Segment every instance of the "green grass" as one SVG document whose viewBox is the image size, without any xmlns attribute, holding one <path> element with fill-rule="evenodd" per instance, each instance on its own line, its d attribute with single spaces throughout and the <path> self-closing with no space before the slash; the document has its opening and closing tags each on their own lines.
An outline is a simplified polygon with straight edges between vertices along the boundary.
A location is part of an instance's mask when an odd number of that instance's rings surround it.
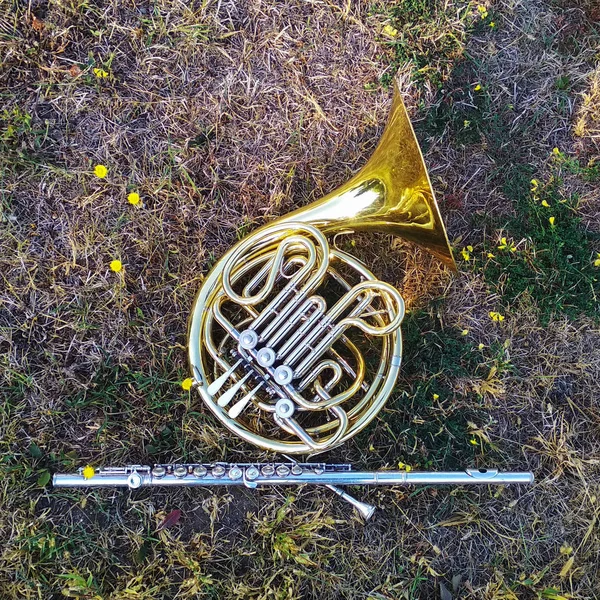
<svg viewBox="0 0 600 600">
<path fill-rule="evenodd" d="M 390 86 L 398 69 L 410 63 L 414 81 L 422 84 L 428 83 L 440 89 L 452 68 L 453 63 L 463 54 L 466 39 L 472 28 L 472 16 L 469 11 L 471 7 L 470 2 L 458 2 L 451 5 L 437 0 L 404 0 L 400 2 L 384 3 L 376 3 L 371 6 L 371 13 L 387 17 L 387 24 L 380 39 L 389 65 L 379 82 L 386 88 Z"/>
<path fill-rule="evenodd" d="M 478 261 L 470 264 L 477 270 L 481 269 L 492 290 L 501 295 L 503 305 L 509 310 L 526 295 L 537 304 L 541 324 L 547 325 L 553 316 L 564 314 L 574 319 L 583 314 L 597 319 L 600 315 L 598 269 L 594 267 L 595 251 L 600 245 L 600 235 L 591 228 L 584 228 L 578 213 L 580 198 L 578 191 L 571 191 L 565 178 L 576 178 L 583 183 L 597 184 L 600 179 L 600 167 L 594 162 L 584 166 L 575 158 L 560 152 L 549 160 L 549 173 L 534 194 L 531 181 L 536 179 L 536 168 L 527 155 L 527 140 L 534 137 L 544 115 L 542 106 L 514 128 L 515 108 L 511 103 L 501 107 L 493 101 L 492 89 L 478 79 L 476 62 L 469 56 L 454 65 L 450 93 L 437 103 L 418 127 L 420 134 L 432 136 L 448 132 L 458 144 L 466 148 L 483 143 L 495 168 L 487 175 L 500 186 L 512 209 L 510 217 L 478 213 L 471 216 L 472 228 L 484 230 L 483 242 L 474 248 Z M 565 90 L 570 86 L 567 75 L 556 78 L 555 95 L 559 113 L 568 109 L 562 101 Z M 498 248 L 504 236 L 516 250 Z M 554 216 L 554 225 L 550 224 L 549 218 Z"/>
<path fill-rule="evenodd" d="M 486 244 L 485 252 L 494 254 L 494 258 L 487 261 L 484 270 L 486 278 L 501 294 L 505 305 L 509 308 L 514 305 L 526 294 L 538 305 L 541 323 L 546 326 L 555 315 L 564 314 L 574 319 L 583 314 L 600 319 L 599 301 L 600 289 L 598 270 L 594 265 L 595 254 L 593 248 L 598 246 L 600 235 L 583 228 L 577 211 L 579 200 L 578 195 L 565 192 L 560 170 L 566 167 L 591 182 L 600 181 L 597 167 L 581 168 L 577 162 L 560 157 L 554 166 L 549 181 L 540 183 L 536 191 L 525 190 L 525 181 L 518 185 L 507 187 L 507 191 L 514 200 L 517 214 L 504 223 L 497 223 L 496 234 L 507 238 L 510 247 L 501 250 L 493 240 Z M 518 244 L 512 252 L 510 246 L 514 244 Z M 549 221 L 554 216 L 554 225 Z"/>
<path fill-rule="evenodd" d="M 398 423 L 395 416 L 385 416 L 392 428 L 403 433 L 405 448 L 413 448 L 418 444 L 422 445 L 423 456 L 417 460 L 417 466 L 427 469 L 460 469 L 475 465 L 485 443 L 473 433 L 475 426 L 484 428 L 489 418 L 489 409 L 483 396 L 474 389 L 456 389 L 456 382 L 462 380 L 472 382 L 485 380 L 493 367 L 497 377 L 510 370 L 512 366 L 505 362 L 505 349 L 496 347 L 481 349 L 459 330 L 442 326 L 432 315 L 436 308 L 430 311 L 418 310 L 408 314 L 403 323 L 403 335 L 404 353 L 398 389 L 399 396 L 393 403 L 405 417 L 404 422 Z M 486 448 L 489 462 L 494 460 L 494 455 L 488 454 L 495 449 L 491 445 Z M 404 462 L 411 463 L 411 458 L 407 457 Z"/>
</svg>

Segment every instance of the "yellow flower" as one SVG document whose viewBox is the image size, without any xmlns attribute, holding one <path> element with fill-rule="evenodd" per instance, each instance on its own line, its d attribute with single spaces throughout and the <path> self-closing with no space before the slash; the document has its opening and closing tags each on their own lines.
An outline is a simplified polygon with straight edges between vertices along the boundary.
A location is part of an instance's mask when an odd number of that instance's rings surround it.
<svg viewBox="0 0 600 600">
<path fill-rule="evenodd" d="M 503 321 L 505 318 L 503 315 L 498 312 L 492 311 L 488 313 L 490 317 L 493 321 L 499 322 Z"/>
<path fill-rule="evenodd" d="M 116 260 L 111 261 L 110 266 L 110 268 L 113 272 L 118 273 L 122 271 L 123 267 L 122 262 L 119 260 L 114 259 Z"/>
<path fill-rule="evenodd" d="M 500 245 L 499 244 L 498 249 L 502 250 L 506 250 L 507 249 L 512 252 L 516 252 L 516 247 L 512 242 L 508 242 L 506 237 L 502 237 Z"/>
<path fill-rule="evenodd" d="M 440 399 L 439 398 L 439 394 L 435 393 L 433 395 L 433 399 L 436 400 Z"/>
<path fill-rule="evenodd" d="M 477 440 L 474 438 L 472 438 L 469 440 L 471 445 L 477 446 L 478 444 Z"/>
<path fill-rule="evenodd" d="M 491 259 L 495 258 L 495 255 L 493 253 L 489 252 L 487 254 L 487 258 Z"/>
<path fill-rule="evenodd" d="M 560 155 L 560 151 L 558 147 L 554 147 L 552 151 L 552 152 L 555 156 L 559 156 Z"/>
<path fill-rule="evenodd" d="M 475 91 L 480 91 L 482 89 L 480 84 L 479 83 L 475 85 L 474 90 Z"/>
<path fill-rule="evenodd" d="M 463 248 L 461 251 L 461 254 L 463 258 L 465 261 L 469 261 L 470 259 L 470 254 L 467 248 Z"/>
<path fill-rule="evenodd" d="M 479 4 L 477 7 L 478 12 L 480 13 L 482 19 L 483 19 L 487 18 L 488 14 L 488 12 L 486 6 Z"/>
<path fill-rule="evenodd" d="M 564 541 L 560 549 L 560 553 L 566 555 L 570 555 L 573 551 L 573 547 L 568 544 Z"/>
<path fill-rule="evenodd" d="M 109 73 L 103 69 L 101 68 L 94 68 L 93 71 L 94 75 L 98 78 L 104 78 L 108 77 Z"/>
<path fill-rule="evenodd" d="M 107 167 L 101 164 L 99 164 L 94 167 L 94 174 L 99 178 L 105 178 L 107 175 L 108 171 Z"/>
<path fill-rule="evenodd" d="M 464 120 L 464 123 L 463 124 L 465 128 L 468 128 L 470 125 L 471 124 L 469 120 Z"/>
<path fill-rule="evenodd" d="M 464 336 L 468 335 L 469 331 L 468 329 L 464 329 L 461 331 L 461 335 Z"/>
<path fill-rule="evenodd" d="M 483 350 L 484 348 L 485 347 L 483 343 L 480 343 L 478 346 L 479 351 L 480 350 Z"/>
<path fill-rule="evenodd" d="M 468 245 L 467 248 L 468 251 L 471 252 L 473 251 L 473 247 L 470 245 Z"/>
<path fill-rule="evenodd" d="M 138 193 L 134 192 L 133 192 L 129 194 L 128 193 L 127 199 L 130 204 L 134 205 L 134 206 L 139 204 L 140 202 L 140 197 Z"/>
<path fill-rule="evenodd" d="M 548 202 L 544 199 L 543 201 L 542 199 L 541 205 L 546 208 L 549 208 L 550 206 Z"/>
<path fill-rule="evenodd" d="M 398 32 L 394 27 L 389 24 L 388 24 L 384 26 L 383 31 L 388 37 L 392 37 L 393 38 L 397 36 Z"/>
<path fill-rule="evenodd" d="M 595 261 L 594 262 L 594 266 L 596 267 L 600 267 L 600 253 L 597 253 L 597 257 Z"/>
<path fill-rule="evenodd" d="M 531 191 L 534 196 L 537 191 L 538 191 L 538 187 L 540 184 L 540 182 L 536 179 L 532 179 L 531 182 Z"/>
<path fill-rule="evenodd" d="M 555 218 L 556 217 L 553 216 L 549 217 L 549 222 L 552 227 L 554 227 L 555 223 Z"/>
<path fill-rule="evenodd" d="M 92 478 L 95 474 L 95 470 L 93 466 L 87 465 L 82 471 L 83 478 L 87 480 Z"/>
<path fill-rule="evenodd" d="M 491 21 L 489 24 L 490 28 L 495 28 L 496 25 L 494 21 Z"/>
<path fill-rule="evenodd" d="M 191 378 L 186 378 L 186 379 L 182 381 L 181 386 L 184 389 L 182 390 L 189 391 L 192 387 L 193 383 L 193 379 Z"/>
</svg>

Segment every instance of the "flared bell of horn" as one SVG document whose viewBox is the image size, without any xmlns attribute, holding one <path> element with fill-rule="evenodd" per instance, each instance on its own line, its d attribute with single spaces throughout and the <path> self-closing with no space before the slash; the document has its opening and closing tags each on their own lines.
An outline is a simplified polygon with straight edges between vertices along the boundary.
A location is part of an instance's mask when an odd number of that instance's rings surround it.
<svg viewBox="0 0 600 600">
<path fill-rule="evenodd" d="M 284 216 L 277 222 L 300 222 L 312 224 L 327 234 L 348 230 L 373 230 L 390 233 L 408 240 L 424 248 L 455 271 L 456 266 L 420 148 L 399 91 L 395 85 L 393 102 L 386 127 L 373 154 L 363 168 L 346 183 L 319 200 Z"/>
</svg>

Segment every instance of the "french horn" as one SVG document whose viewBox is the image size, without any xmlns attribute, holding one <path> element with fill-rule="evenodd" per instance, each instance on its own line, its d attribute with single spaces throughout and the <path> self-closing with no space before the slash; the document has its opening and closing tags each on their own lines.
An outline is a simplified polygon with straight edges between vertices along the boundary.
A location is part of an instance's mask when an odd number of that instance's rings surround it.
<svg viewBox="0 0 600 600">
<path fill-rule="evenodd" d="M 456 267 L 425 163 L 397 85 L 387 124 L 372 157 L 347 183 L 315 202 L 263 226 L 238 242 L 216 263 L 204 281 L 194 303 L 188 327 L 189 355 L 194 385 L 208 409 L 229 430 L 250 443 L 265 450 L 289 454 L 320 453 L 343 443 L 364 429 L 380 411 L 396 385 L 402 354 L 401 324 L 406 310 L 399 290 L 380 280 L 359 260 L 331 243 L 336 234 L 355 231 L 379 231 L 393 234 L 420 245 L 452 269 Z"/>
</svg>

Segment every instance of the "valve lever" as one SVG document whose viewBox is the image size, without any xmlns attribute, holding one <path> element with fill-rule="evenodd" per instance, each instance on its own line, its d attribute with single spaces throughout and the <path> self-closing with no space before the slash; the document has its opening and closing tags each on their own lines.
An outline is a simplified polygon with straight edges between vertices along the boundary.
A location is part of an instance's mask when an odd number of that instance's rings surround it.
<svg viewBox="0 0 600 600">
<path fill-rule="evenodd" d="M 229 417 L 234 419 L 238 417 L 256 393 L 262 386 L 264 382 L 261 382 L 253 389 L 240 400 L 237 402 L 230 408 L 228 413 Z"/>
<path fill-rule="evenodd" d="M 221 395 L 217 401 L 217 404 L 222 407 L 227 406 L 248 379 L 252 373 L 248 373 L 234 385 Z"/>
<path fill-rule="evenodd" d="M 207 392 L 210 396 L 214 396 L 221 388 L 233 373 L 237 367 L 241 364 L 242 360 L 240 358 L 237 362 L 218 378 L 207 387 Z"/>
</svg>

